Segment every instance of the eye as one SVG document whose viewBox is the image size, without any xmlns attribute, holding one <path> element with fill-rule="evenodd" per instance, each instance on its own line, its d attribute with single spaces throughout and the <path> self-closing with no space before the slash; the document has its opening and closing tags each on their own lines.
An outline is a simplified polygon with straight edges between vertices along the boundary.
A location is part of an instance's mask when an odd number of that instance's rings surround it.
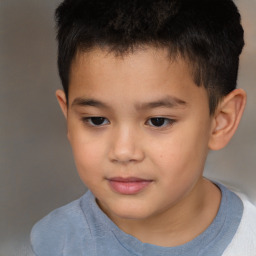
<svg viewBox="0 0 256 256">
<path fill-rule="evenodd" d="M 150 118 L 147 122 L 148 125 L 155 127 L 164 127 L 172 124 L 176 121 L 175 120 L 167 118 L 161 117 L 156 117 L 154 118 Z"/>
<path fill-rule="evenodd" d="M 103 117 L 85 117 L 87 118 L 82 118 L 83 122 L 87 123 L 92 126 L 102 126 L 108 124 L 109 124 L 109 123 L 108 119 L 107 119 Z"/>
</svg>

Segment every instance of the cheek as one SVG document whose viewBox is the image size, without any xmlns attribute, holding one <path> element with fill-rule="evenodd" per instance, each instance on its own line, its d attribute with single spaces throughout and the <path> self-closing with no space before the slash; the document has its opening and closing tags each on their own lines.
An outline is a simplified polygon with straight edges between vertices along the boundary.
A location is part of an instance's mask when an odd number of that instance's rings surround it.
<svg viewBox="0 0 256 256">
<path fill-rule="evenodd" d="M 175 140 L 169 141 L 169 143 L 165 143 L 163 147 L 158 151 L 158 158 L 156 154 L 155 162 L 157 170 L 157 177 L 159 184 L 161 184 L 164 189 L 163 193 L 167 193 L 173 196 L 174 201 L 181 197 L 189 193 L 196 183 L 200 177 L 203 171 L 204 161 L 201 157 L 199 148 L 195 148 L 194 141 L 192 140 L 185 140 L 184 135 L 177 136 Z"/>
<path fill-rule="evenodd" d="M 160 170 L 162 170 L 167 175 L 172 176 L 170 175 L 176 176 L 181 178 L 193 176 L 196 176 L 197 174 L 202 172 L 204 164 L 208 149 L 207 148 L 207 136 L 204 135 L 203 132 L 192 128 L 193 129 L 180 130 L 175 133 L 171 134 L 169 138 L 161 143 L 157 144 L 162 146 L 155 145 L 151 148 L 154 148 L 151 153 L 153 160 L 157 165 L 161 166 Z"/>
<path fill-rule="evenodd" d="M 104 143 L 102 143 L 96 139 L 88 139 L 89 137 L 78 132 L 76 133 L 70 134 L 70 142 L 73 152 L 75 163 L 79 174 L 84 183 L 88 183 L 88 181 L 95 179 L 102 170 L 102 166 L 104 161 L 103 157 L 105 152 Z"/>
</svg>

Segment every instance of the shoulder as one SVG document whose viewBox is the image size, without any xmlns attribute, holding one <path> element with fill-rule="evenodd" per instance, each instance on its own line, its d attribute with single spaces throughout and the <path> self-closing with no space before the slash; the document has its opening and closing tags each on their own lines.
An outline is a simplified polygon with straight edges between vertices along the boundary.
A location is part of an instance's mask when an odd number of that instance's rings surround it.
<svg viewBox="0 0 256 256">
<path fill-rule="evenodd" d="M 85 216 L 84 215 L 80 205 L 81 203 L 81 198 L 68 204 L 53 211 L 34 225 L 31 232 L 31 243 L 34 251 L 36 255 L 55 255 L 53 256 L 63 255 L 61 253 L 72 239 L 72 247 L 80 243 L 81 235 L 85 236 L 89 236 L 89 231 Z"/>
<path fill-rule="evenodd" d="M 46 216 L 35 224 L 33 228 L 31 233 L 32 237 L 35 236 L 40 230 L 40 234 L 42 234 L 42 232 L 47 232 L 51 231 L 52 232 L 57 231 L 59 232 L 60 230 L 64 231 L 69 226 L 71 219 L 79 217 L 81 209 L 80 208 L 80 201 L 79 199 L 74 201 L 51 212 Z"/>
<path fill-rule="evenodd" d="M 242 195 L 242 199 L 244 206 L 244 210 L 240 225 L 237 232 L 237 237 L 243 238 L 244 235 L 246 237 L 244 238 L 248 241 L 250 241 L 251 245 L 254 245 L 255 254 L 256 256 L 256 206 L 254 205 L 248 200 L 244 197 Z"/>
<path fill-rule="evenodd" d="M 256 256 L 256 206 L 251 203 L 244 195 L 238 194 L 241 199 L 243 203 L 244 207 L 242 218 L 240 224 L 234 237 L 227 249 L 223 255 L 228 256 L 238 256 L 242 255 L 251 256 Z"/>
</svg>

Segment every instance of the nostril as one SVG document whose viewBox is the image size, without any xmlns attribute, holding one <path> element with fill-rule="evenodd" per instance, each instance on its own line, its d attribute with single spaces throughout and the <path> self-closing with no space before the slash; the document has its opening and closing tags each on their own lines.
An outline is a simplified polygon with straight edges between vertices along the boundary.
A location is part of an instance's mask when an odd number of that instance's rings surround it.
<svg viewBox="0 0 256 256">
<path fill-rule="evenodd" d="M 116 147 L 115 149 L 114 147 L 110 153 L 110 158 L 112 162 L 120 163 L 124 163 L 124 164 L 136 162 L 141 161 L 144 157 L 143 151 L 140 148 L 136 147 L 126 147 L 118 148 Z"/>
</svg>

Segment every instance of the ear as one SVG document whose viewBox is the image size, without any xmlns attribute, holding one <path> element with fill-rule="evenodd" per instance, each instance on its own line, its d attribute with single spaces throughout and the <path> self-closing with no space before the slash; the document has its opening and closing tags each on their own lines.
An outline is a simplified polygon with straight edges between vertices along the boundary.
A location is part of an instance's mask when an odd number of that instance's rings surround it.
<svg viewBox="0 0 256 256">
<path fill-rule="evenodd" d="M 218 150 L 224 148 L 228 143 L 234 134 L 237 128 L 242 116 L 245 107 L 246 101 L 246 94 L 244 90 L 240 89 L 235 89 L 222 99 L 214 114 L 211 132 L 210 138 L 208 146 L 210 150 Z"/>
<path fill-rule="evenodd" d="M 56 92 L 56 96 L 61 109 L 66 119 L 67 119 L 67 102 L 65 94 L 63 90 L 57 90 Z"/>
</svg>

